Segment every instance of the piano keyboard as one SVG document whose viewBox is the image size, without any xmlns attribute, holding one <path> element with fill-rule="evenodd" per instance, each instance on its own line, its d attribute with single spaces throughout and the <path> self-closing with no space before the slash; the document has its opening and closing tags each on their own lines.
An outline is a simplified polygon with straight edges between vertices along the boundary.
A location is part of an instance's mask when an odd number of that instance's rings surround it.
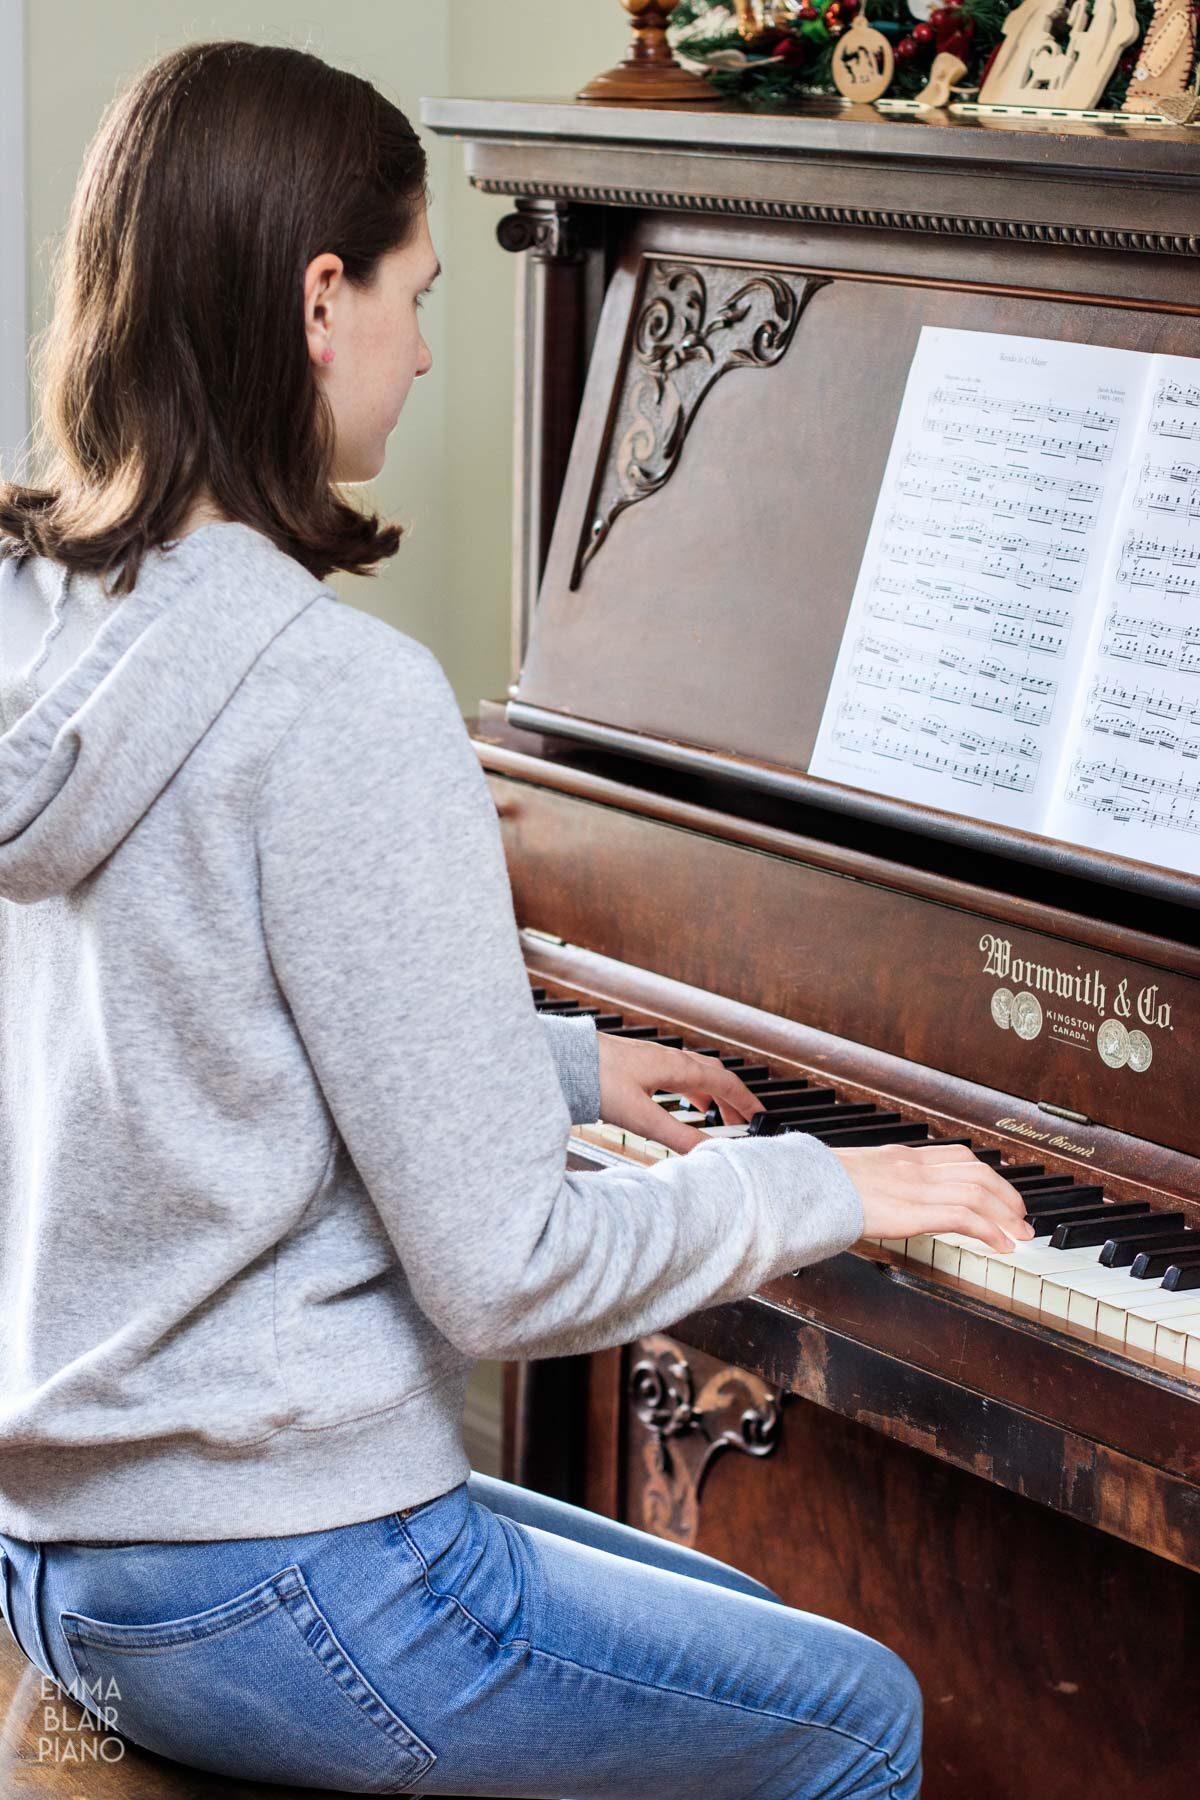
<svg viewBox="0 0 1200 1800">
<path fill-rule="evenodd" d="M 1035 1235 L 1004 1254 L 958 1233 L 932 1234 L 900 1240 L 869 1239 L 906 1261 L 951 1276 L 991 1296 L 1021 1303 L 1052 1322 L 1066 1322 L 1119 1345 L 1151 1353 L 1191 1374 L 1200 1375 L 1200 1230 L 1186 1226 L 1184 1213 L 1152 1208 L 1147 1201 L 1112 1201 L 1099 1185 L 1047 1172 L 1043 1164 L 1007 1162 L 998 1149 L 976 1145 L 969 1137 L 937 1137 L 923 1121 L 859 1100 L 843 1100 L 834 1086 L 787 1073 L 775 1075 L 766 1063 L 695 1044 L 650 1025 L 630 1025 L 618 1014 L 572 1000 L 549 998 L 545 987 L 532 989 L 537 1010 L 568 1016 L 592 1016 L 599 1030 L 717 1057 L 740 1077 L 766 1109 L 747 1126 L 724 1126 L 715 1107 L 705 1116 L 693 1111 L 679 1094 L 655 1096 L 671 1115 L 707 1134 L 733 1137 L 808 1132 L 835 1148 L 892 1143 L 964 1143 L 1020 1191 Z M 581 1142 L 646 1161 L 678 1154 L 639 1135 L 603 1123 L 574 1129 Z"/>
</svg>

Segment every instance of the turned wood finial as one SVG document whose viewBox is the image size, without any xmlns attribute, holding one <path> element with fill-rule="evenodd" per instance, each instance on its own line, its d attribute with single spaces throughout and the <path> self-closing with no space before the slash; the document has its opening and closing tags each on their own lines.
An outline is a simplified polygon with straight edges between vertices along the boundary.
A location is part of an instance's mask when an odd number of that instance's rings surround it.
<svg viewBox="0 0 1200 1800">
<path fill-rule="evenodd" d="M 577 95 L 577 99 L 621 104 L 715 103 L 714 93 L 702 77 L 683 68 L 676 60 L 666 36 L 666 25 L 679 0 L 620 0 L 632 20 L 632 39 L 622 63 L 591 80 Z"/>
</svg>

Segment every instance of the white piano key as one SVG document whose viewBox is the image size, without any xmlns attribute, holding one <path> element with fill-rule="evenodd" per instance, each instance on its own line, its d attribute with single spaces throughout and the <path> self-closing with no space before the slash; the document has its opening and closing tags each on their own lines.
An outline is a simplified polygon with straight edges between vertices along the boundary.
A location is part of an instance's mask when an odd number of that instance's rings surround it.
<svg viewBox="0 0 1200 1800">
<path fill-rule="evenodd" d="M 717 1138 L 735 1138 L 744 1137 L 747 1133 L 747 1128 L 745 1124 L 731 1125 L 707 1126 L 703 1127 L 703 1134 L 708 1137 Z M 684 1117 L 684 1115 L 673 1115 L 679 1117 Z M 685 1122 L 692 1122 L 688 1118 Z"/>
<path fill-rule="evenodd" d="M 1189 1373 L 1194 1371 L 1200 1374 L 1200 1335 L 1193 1336 L 1189 1335 L 1185 1352 L 1185 1366 Z"/>
<path fill-rule="evenodd" d="M 1198 1302 L 1196 1310 L 1182 1315 L 1173 1315 L 1169 1321 L 1163 1322 L 1157 1326 L 1154 1345 L 1155 1353 L 1177 1364 L 1185 1365 L 1189 1338 L 1200 1345 L 1200 1297 L 1193 1289 L 1191 1297 Z"/>
<path fill-rule="evenodd" d="M 1101 1334 L 1121 1342 L 1131 1342 L 1142 1348 L 1152 1349 L 1154 1332 L 1160 1316 L 1169 1317 L 1172 1312 L 1180 1312 L 1184 1309 L 1179 1303 L 1191 1299 L 1189 1295 L 1171 1294 L 1156 1283 L 1135 1281 L 1130 1278 L 1130 1295 L 1101 1299 L 1098 1306 L 1096 1330 Z"/>
<path fill-rule="evenodd" d="M 1042 1286 L 1047 1277 L 1060 1280 L 1072 1269 L 1083 1271 L 1098 1266 L 1100 1247 L 1070 1251 L 1033 1248 L 1042 1241 L 1033 1239 L 1032 1244 L 1019 1246 L 1013 1257 L 1015 1269 L 1012 1293 L 1014 1298 L 1032 1307 L 1041 1308 Z"/>
<path fill-rule="evenodd" d="M 880 1238 L 878 1241 L 881 1246 L 904 1255 L 907 1249 L 908 1240 L 904 1239 L 900 1239 Z"/>
<path fill-rule="evenodd" d="M 932 1234 L 923 1234 L 906 1239 L 905 1252 L 910 1260 L 927 1267 L 933 1267 L 935 1239 Z"/>
<path fill-rule="evenodd" d="M 1104 1299 L 1118 1304 L 1122 1297 L 1133 1298 L 1136 1286 L 1127 1267 L 1118 1269 L 1102 1266 L 1082 1274 L 1073 1270 L 1070 1279 L 1070 1293 L 1067 1316 L 1072 1322 L 1094 1329 L 1097 1323 L 1098 1306 Z"/>
<path fill-rule="evenodd" d="M 1154 1351 L 1157 1328 L 1162 1323 L 1168 1323 L 1194 1309 L 1194 1294 L 1169 1293 L 1161 1289 L 1156 1290 L 1161 1298 L 1138 1304 L 1127 1309 L 1125 1340 L 1128 1345 Z"/>
<path fill-rule="evenodd" d="M 988 1246 L 978 1239 L 967 1235 L 955 1233 L 936 1233 L 933 1239 L 932 1266 L 954 1276 L 959 1274 L 962 1255 L 964 1251 L 987 1254 Z"/>
</svg>

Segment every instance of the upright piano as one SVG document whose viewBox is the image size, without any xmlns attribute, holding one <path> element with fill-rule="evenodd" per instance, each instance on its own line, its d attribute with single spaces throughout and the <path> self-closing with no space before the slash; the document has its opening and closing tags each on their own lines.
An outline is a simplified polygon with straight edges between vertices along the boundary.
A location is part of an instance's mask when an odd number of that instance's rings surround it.
<svg viewBox="0 0 1200 1800">
<path fill-rule="evenodd" d="M 446 99 L 425 102 L 425 124 L 461 141 L 474 186 L 512 199 L 497 236 L 519 263 L 512 686 L 480 707 L 474 737 L 497 804 L 536 1003 L 728 1058 L 762 1094 L 774 1129 L 812 1129 L 832 1143 L 966 1141 L 1021 1188 L 1037 1239 L 1005 1260 L 952 1236 L 869 1243 L 616 1351 L 511 1370 L 505 1419 L 509 1476 L 727 1559 L 768 1582 L 786 1601 L 868 1630 L 908 1659 L 926 1694 L 929 1800 L 1195 1800 L 1200 1767 L 1200 880 L 812 777 L 808 767 L 917 336 L 930 324 L 1200 356 L 1200 140 L 1184 128 L 906 117 L 821 102 L 786 116 L 713 108 Z M 1122 994 L 1138 1016 L 1153 1062 L 1100 1055 L 1096 996 Z M 1068 996 L 1058 1028 L 1020 1035 L 993 996 L 1016 985 Z M 656 1147 L 603 1124 L 576 1131 L 574 1161 L 654 1160 Z"/>
</svg>

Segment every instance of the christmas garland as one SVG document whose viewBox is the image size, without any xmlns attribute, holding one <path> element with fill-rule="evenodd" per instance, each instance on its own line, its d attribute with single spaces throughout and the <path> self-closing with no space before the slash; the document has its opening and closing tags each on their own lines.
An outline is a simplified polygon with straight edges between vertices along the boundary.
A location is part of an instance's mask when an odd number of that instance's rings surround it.
<svg viewBox="0 0 1200 1800">
<path fill-rule="evenodd" d="M 889 98 L 912 98 L 925 86 L 934 57 L 944 51 L 958 56 L 968 67 L 961 85 L 977 90 L 1002 39 L 1003 22 L 1019 0 L 960 0 L 936 8 L 926 20 L 913 17 L 906 0 L 790 0 L 763 6 L 764 15 L 776 19 L 749 41 L 741 35 L 731 6 L 707 0 L 680 0 L 671 18 L 670 41 L 687 60 L 700 65 L 720 96 L 756 108 L 789 108 L 816 94 L 836 94 L 830 66 L 835 43 L 860 10 L 892 43 L 896 68 L 887 92 Z M 1122 56 L 1097 107 L 1117 112 L 1123 103 L 1139 49 L 1137 41 Z M 1065 0 L 1050 24 L 1051 35 L 1067 41 L 1069 0 Z M 1154 10 L 1154 0 L 1135 0 L 1140 37 L 1144 37 Z"/>
</svg>

